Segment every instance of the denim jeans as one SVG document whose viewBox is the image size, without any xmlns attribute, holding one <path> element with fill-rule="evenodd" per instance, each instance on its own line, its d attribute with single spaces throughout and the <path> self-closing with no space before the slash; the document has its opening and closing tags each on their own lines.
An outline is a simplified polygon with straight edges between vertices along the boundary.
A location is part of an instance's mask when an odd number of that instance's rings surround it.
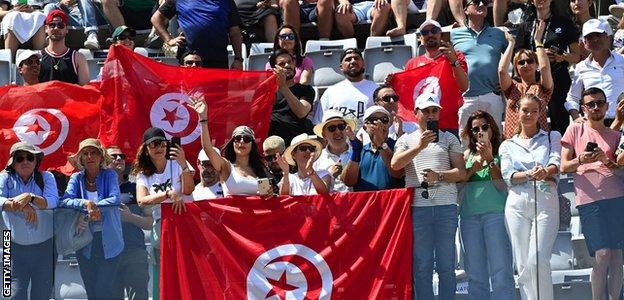
<svg viewBox="0 0 624 300">
<path fill-rule="evenodd" d="M 84 27 L 84 32 L 87 33 L 98 30 L 98 25 L 102 24 L 103 25 L 107 23 L 100 10 L 92 0 L 78 0 L 78 4 L 68 9 L 62 9 L 69 15 L 69 26 L 80 27 Z M 49 3 L 44 8 L 44 14 L 48 14 L 52 10 L 59 9 L 58 3 Z"/>
<path fill-rule="evenodd" d="M 53 240 L 52 238 L 42 243 L 33 245 L 20 245 L 16 243 L 11 243 L 11 258 L 12 268 L 11 289 L 12 299 L 24 300 L 29 299 L 38 300 L 49 299 L 53 290 L 54 280 L 54 275 L 55 253 Z M 29 284 L 32 284 L 29 297 L 28 292 Z"/>
<path fill-rule="evenodd" d="M 119 255 L 119 264 L 117 274 L 117 289 L 126 291 L 129 300 L 138 299 L 148 299 L 148 287 L 149 275 L 148 254 L 146 250 L 142 248 L 134 248 L 132 249 L 126 249 Z"/>
<path fill-rule="evenodd" d="M 413 283 L 415 294 L 418 300 L 427 300 L 434 299 L 432 278 L 434 266 L 439 278 L 439 294 L 437 299 L 443 300 L 455 298 L 456 285 L 455 270 L 456 255 L 455 238 L 458 222 L 457 205 L 442 205 L 427 207 L 412 207 L 413 241 Z"/>
<path fill-rule="evenodd" d="M 505 217 L 504 212 L 483 214 L 460 218 L 460 230 L 462 243 L 465 256 L 465 264 L 469 282 L 469 298 L 477 300 L 499 299 L 504 300 L 508 299 L 515 300 L 515 286 L 513 274 L 513 259 L 511 245 L 505 225 Z M 492 288 L 492 293 L 490 293 L 490 280 Z"/>
<path fill-rule="evenodd" d="M 119 299 L 123 298 L 123 291 L 118 288 L 115 284 L 115 278 L 117 277 L 118 265 L 120 256 L 108 259 L 105 259 L 102 241 L 102 236 L 101 232 L 94 232 L 91 251 L 91 258 L 87 259 L 79 250 L 76 254 L 79 265 L 80 273 L 83 280 L 88 299 Z"/>
</svg>

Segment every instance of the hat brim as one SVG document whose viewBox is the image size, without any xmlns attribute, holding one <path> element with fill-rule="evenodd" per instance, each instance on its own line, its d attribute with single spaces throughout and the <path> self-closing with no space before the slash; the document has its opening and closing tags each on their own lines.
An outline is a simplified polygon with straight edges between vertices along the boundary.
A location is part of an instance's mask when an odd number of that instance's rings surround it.
<svg viewBox="0 0 624 300">
<path fill-rule="evenodd" d="M 155 137 L 150 138 L 143 143 L 146 144 L 146 145 L 151 143 L 155 141 L 166 141 L 168 140 L 164 137 L 159 136 L 155 136 Z"/>
<path fill-rule="evenodd" d="M 110 160 L 104 148 L 96 146 L 97 145 L 86 145 L 82 147 L 74 154 L 69 156 L 68 157 L 68 162 L 75 168 L 81 170 L 85 169 L 84 168 L 80 161 L 80 157 L 81 153 L 85 148 L 92 147 L 97 149 L 101 152 L 102 156 L 102 160 L 101 165 L 104 166 L 108 163 L 109 159 Z"/>
<path fill-rule="evenodd" d="M 16 150 L 10 153 L 10 156 L 6 164 L 7 167 L 12 165 L 13 163 L 13 158 L 16 152 L 21 151 L 27 152 L 33 154 L 35 157 L 35 161 L 37 162 L 42 160 L 44 156 L 44 153 L 41 151 L 25 149 L 16 149 Z"/>
<path fill-rule="evenodd" d="M 608 34 L 605 30 L 597 29 L 593 29 L 583 33 L 583 37 L 585 37 L 590 34 L 595 33 L 603 33 Z"/>
<path fill-rule="evenodd" d="M 326 125 L 331 122 L 340 120 L 345 122 L 351 129 L 353 131 L 357 130 L 356 129 L 356 125 L 355 120 L 342 117 L 334 117 L 336 118 L 331 118 L 314 126 L 313 131 L 317 137 L 323 137 L 323 130 Z"/>
<path fill-rule="evenodd" d="M 319 157 L 321 153 L 322 149 L 322 145 L 318 140 L 314 139 L 306 139 L 289 146 L 284 152 L 283 156 L 284 156 L 286 160 L 289 165 L 295 166 L 296 164 L 292 155 L 293 152 L 298 145 L 303 144 L 310 144 L 316 147 L 313 160 L 316 161 Z"/>
</svg>

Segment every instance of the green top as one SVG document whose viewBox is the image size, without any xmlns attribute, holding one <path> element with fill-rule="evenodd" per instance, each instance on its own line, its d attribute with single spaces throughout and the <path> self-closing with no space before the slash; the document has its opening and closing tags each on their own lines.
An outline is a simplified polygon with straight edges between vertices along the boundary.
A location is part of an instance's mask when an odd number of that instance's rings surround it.
<svg viewBox="0 0 624 300">
<path fill-rule="evenodd" d="M 470 177 L 468 182 L 465 183 L 461 208 L 460 211 L 460 216 L 466 217 L 480 214 L 491 213 L 497 213 L 504 212 L 505 204 L 507 196 L 507 191 L 500 191 L 493 183 L 490 174 L 490 168 L 486 165 L 483 169 L 477 172 Z M 466 169 L 470 169 L 473 164 L 473 155 L 471 152 L 466 163 Z M 500 165 L 500 156 L 497 154 L 494 158 L 495 163 Z"/>
<path fill-rule="evenodd" d="M 131 10 L 135 12 L 141 12 L 149 10 L 152 10 L 155 5 L 158 2 L 154 0 L 125 0 L 123 6 L 124 6 Z"/>
</svg>

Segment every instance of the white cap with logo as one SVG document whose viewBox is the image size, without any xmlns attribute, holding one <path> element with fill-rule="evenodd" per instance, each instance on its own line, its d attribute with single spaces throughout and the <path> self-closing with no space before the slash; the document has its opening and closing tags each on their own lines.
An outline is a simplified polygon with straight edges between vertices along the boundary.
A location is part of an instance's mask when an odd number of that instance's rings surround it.
<svg viewBox="0 0 624 300">
<path fill-rule="evenodd" d="M 415 103 L 415 107 L 421 110 L 426 108 L 428 107 L 435 106 L 439 108 L 441 108 L 439 95 L 431 92 L 425 92 L 417 96 Z"/>
<path fill-rule="evenodd" d="M 582 32 L 582 36 L 585 37 L 590 34 L 593 33 L 605 33 L 610 36 L 613 34 L 612 30 L 610 26 L 607 22 L 597 19 L 590 19 L 583 24 Z"/>
</svg>

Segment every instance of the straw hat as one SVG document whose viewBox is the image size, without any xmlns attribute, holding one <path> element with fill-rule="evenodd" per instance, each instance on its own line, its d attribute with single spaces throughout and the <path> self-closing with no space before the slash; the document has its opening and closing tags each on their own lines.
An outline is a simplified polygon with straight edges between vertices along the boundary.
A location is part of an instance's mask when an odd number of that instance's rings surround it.
<svg viewBox="0 0 624 300">
<path fill-rule="evenodd" d="M 108 156 L 105 150 L 102 146 L 99 140 L 94 138 L 88 138 L 80 142 L 78 150 L 76 153 L 68 157 L 68 160 L 76 169 L 83 170 L 84 168 L 80 161 L 81 152 L 88 147 L 93 147 L 99 150 L 102 155 L 102 159 L 101 164 L 102 167 L 106 166 L 108 160 Z"/>
<path fill-rule="evenodd" d="M 323 116 L 322 122 L 314 126 L 313 131 L 317 136 L 322 137 L 323 130 L 327 123 L 337 120 L 343 120 L 354 132 L 356 129 L 356 124 L 354 120 L 350 118 L 345 118 L 342 113 L 336 110 L 332 109 L 325 112 Z"/>
<path fill-rule="evenodd" d="M 320 155 L 322 149 L 322 145 L 317 139 L 316 135 L 310 135 L 303 133 L 293 138 L 290 145 L 284 152 L 284 156 L 289 165 L 296 165 L 294 159 L 292 155 L 293 151 L 301 144 L 309 144 L 316 147 L 314 154 L 314 161 L 316 161 Z"/>
</svg>

